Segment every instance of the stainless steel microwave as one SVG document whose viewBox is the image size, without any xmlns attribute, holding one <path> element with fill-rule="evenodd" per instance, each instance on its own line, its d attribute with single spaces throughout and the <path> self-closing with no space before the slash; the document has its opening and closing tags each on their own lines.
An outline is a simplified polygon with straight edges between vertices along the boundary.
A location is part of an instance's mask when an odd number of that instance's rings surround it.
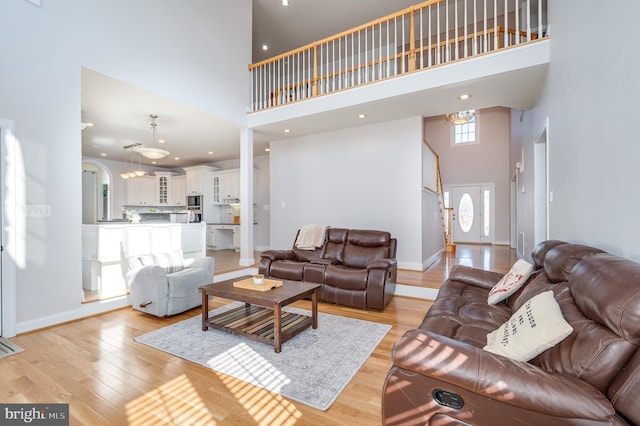
<svg viewBox="0 0 640 426">
<path fill-rule="evenodd" d="M 187 195 L 187 207 L 190 209 L 200 209 L 202 206 L 202 195 Z"/>
</svg>

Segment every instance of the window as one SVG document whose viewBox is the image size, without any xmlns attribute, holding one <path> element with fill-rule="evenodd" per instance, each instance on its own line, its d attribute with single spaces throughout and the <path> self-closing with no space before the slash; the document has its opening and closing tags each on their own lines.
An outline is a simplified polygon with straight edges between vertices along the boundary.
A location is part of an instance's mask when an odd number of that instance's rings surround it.
<svg viewBox="0 0 640 426">
<path fill-rule="evenodd" d="M 483 189 L 483 205 L 484 209 L 483 220 L 483 237 L 487 238 L 491 236 L 491 191 L 487 189 Z"/>
<path fill-rule="evenodd" d="M 451 210 L 445 210 L 444 213 L 444 229 L 446 234 L 448 235 L 449 233 L 449 222 L 451 214 Z M 444 208 L 446 209 L 451 207 L 450 204 L 450 192 L 448 191 L 444 191 L 443 194 L 443 198 Z"/>
<path fill-rule="evenodd" d="M 495 220 L 496 216 L 495 211 L 495 185 L 492 183 L 487 183 L 482 185 L 481 194 L 482 201 L 481 203 L 482 215 L 481 219 L 482 223 L 481 240 L 482 243 L 495 243 Z"/>
<path fill-rule="evenodd" d="M 453 124 L 453 145 L 459 145 L 473 143 L 477 143 L 477 115 L 473 110 L 474 113 L 471 119 L 465 123 L 461 124 Z"/>
<path fill-rule="evenodd" d="M 460 228 L 464 234 L 469 233 L 473 226 L 474 218 L 474 210 L 473 199 L 469 193 L 465 193 L 461 198 L 459 203 L 458 212 L 458 219 Z"/>
</svg>

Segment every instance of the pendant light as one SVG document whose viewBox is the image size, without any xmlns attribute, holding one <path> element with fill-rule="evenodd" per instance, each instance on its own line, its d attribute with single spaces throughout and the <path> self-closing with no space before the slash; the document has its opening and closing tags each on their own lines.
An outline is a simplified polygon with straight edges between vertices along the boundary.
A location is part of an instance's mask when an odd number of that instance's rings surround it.
<svg viewBox="0 0 640 426">
<path fill-rule="evenodd" d="M 134 150 L 147 158 L 155 160 L 160 159 L 170 154 L 171 153 L 164 148 L 164 141 L 158 137 L 157 127 L 158 125 L 155 121 L 159 116 L 155 114 L 149 114 L 151 121 L 150 125 L 151 127 L 151 145 L 145 146 L 141 143 L 135 144 Z"/>
</svg>

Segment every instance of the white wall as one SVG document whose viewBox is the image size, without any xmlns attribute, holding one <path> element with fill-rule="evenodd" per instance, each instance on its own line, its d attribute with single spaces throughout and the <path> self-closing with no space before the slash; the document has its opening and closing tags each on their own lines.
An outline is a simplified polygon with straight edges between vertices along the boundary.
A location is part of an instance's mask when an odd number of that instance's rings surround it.
<svg viewBox="0 0 640 426">
<path fill-rule="evenodd" d="M 467 185 L 472 184 L 495 183 L 495 243 L 508 244 L 510 239 L 510 203 L 509 146 L 510 113 L 508 108 L 497 107 L 478 110 L 478 137 L 479 143 L 461 146 L 451 146 L 451 139 L 452 125 L 441 116 L 425 118 L 425 137 L 429 143 L 440 157 L 440 163 L 443 185 Z"/>
<path fill-rule="evenodd" d="M 438 196 L 431 192 L 424 190 L 422 194 L 422 269 L 424 270 L 436 261 L 445 248 L 445 242 L 439 203 Z"/>
<path fill-rule="evenodd" d="M 406 119 L 272 142 L 270 155 L 271 207 L 271 247 L 275 249 L 291 249 L 297 229 L 306 224 L 325 224 L 336 227 L 385 230 L 398 240 L 397 256 L 399 267 L 421 270 L 423 260 L 421 236 L 422 222 L 421 166 L 422 162 L 422 117 L 415 117 Z"/>
<path fill-rule="evenodd" d="M 634 31 L 640 11 L 640 3 L 632 0 L 618 2 L 615 8 L 608 2 L 566 0 L 549 3 L 549 18 L 551 26 L 551 62 L 545 87 L 540 101 L 534 109 L 525 113 L 523 123 L 514 118 L 511 122 L 522 127 L 513 133 L 514 145 L 511 158 L 512 171 L 520 156 L 520 145 L 525 148 L 525 170 L 522 177 L 526 192 L 533 193 L 533 167 L 526 167 L 533 157 L 533 141 L 545 119 L 549 116 L 549 182 L 553 197 L 550 207 L 550 237 L 592 245 L 640 262 L 640 231 L 637 225 L 637 213 L 640 209 L 639 173 L 640 149 L 637 132 L 637 104 L 640 93 L 640 57 L 637 53 L 637 42 Z M 533 215 L 528 215 L 523 228 L 527 241 L 533 241 Z"/>
<path fill-rule="evenodd" d="M 153 0 L 71 0 L 43 1 L 41 8 L 23 0 L 3 1 L 0 34 L 3 48 L 0 63 L 0 117 L 13 120 L 21 153 L 4 160 L 22 163 L 26 176 L 16 189 L 26 196 L 26 204 L 51 205 L 52 216 L 47 218 L 27 218 L 27 229 L 22 241 L 26 260 L 17 270 L 17 332 L 23 332 L 39 325 L 57 322 L 65 313 L 80 311 L 83 296 L 81 284 L 81 133 L 79 125 L 81 113 L 81 70 L 83 66 L 242 124 L 246 121 L 245 108 L 248 97 L 243 95 L 243 88 L 249 88 L 246 66 L 251 60 L 251 1 L 193 0 L 163 3 L 161 7 Z"/>
</svg>

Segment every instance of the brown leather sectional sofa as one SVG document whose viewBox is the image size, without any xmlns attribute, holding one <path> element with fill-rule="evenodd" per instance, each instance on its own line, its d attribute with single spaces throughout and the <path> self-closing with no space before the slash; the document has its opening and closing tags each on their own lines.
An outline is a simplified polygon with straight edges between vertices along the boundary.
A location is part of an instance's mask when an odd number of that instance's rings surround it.
<svg viewBox="0 0 640 426">
<path fill-rule="evenodd" d="M 384 309 L 390 301 L 395 291 L 397 273 L 396 248 L 397 242 L 387 231 L 329 228 L 326 232 L 324 244 L 314 250 L 300 250 L 295 245 L 296 237 L 292 250 L 269 250 L 261 253 L 261 259 L 258 272 L 270 278 L 298 281 L 305 281 L 322 284 L 319 300 L 326 302 L 365 309 Z"/>
<path fill-rule="evenodd" d="M 523 287 L 505 301 L 493 306 L 487 304 L 488 291 L 501 278 L 500 274 L 462 266 L 455 266 L 419 327 L 406 333 L 394 346 L 392 366 L 384 383 L 382 409 L 384 425 L 611 425 L 640 424 L 640 264 L 609 254 L 593 247 L 548 240 L 537 246 L 533 254 L 536 271 Z M 574 331 L 561 342 L 527 362 L 515 361 L 483 350 L 487 334 L 500 326 L 532 296 L 551 289 L 564 317 Z"/>
</svg>

